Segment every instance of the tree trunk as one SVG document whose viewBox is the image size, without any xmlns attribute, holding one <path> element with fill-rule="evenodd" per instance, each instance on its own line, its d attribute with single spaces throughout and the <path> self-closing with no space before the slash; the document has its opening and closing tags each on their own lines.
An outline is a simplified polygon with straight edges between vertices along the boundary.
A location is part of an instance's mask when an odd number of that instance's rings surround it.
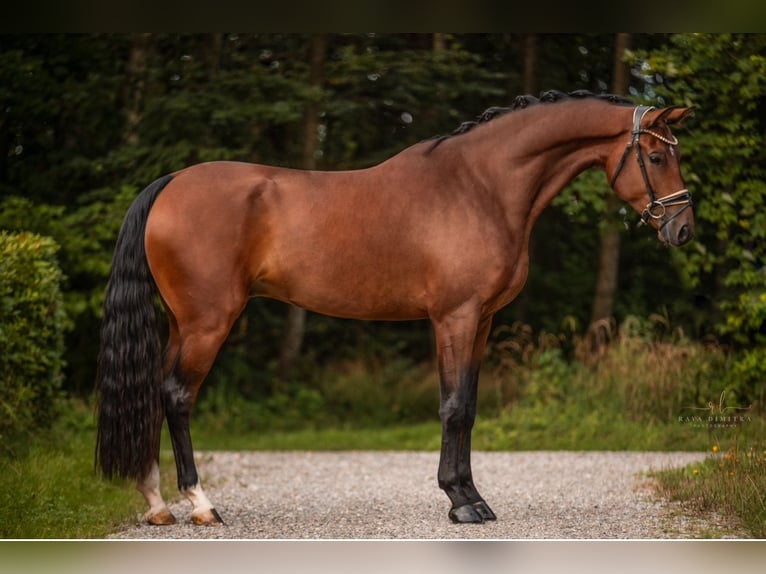
<svg viewBox="0 0 766 574">
<path fill-rule="evenodd" d="M 612 317 L 616 290 L 617 286 L 620 244 L 619 230 L 613 221 L 619 208 L 619 201 L 613 194 L 607 197 L 605 218 L 606 222 L 603 226 L 600 236 L 600 249 L 599 266 L 591 319 L 592 323 Z"/>
<path fill-rule="evenodd" d="M 138 136 L 138 127 L 140 123 L 145 91 L 145 83 L 149 45 L 150 33 L 133 34 L 127 67 L 127 76 L 124 91 L 123 99 L 126 112 L 126 124 L 123 136 L 124 141 L 129 144 L 137 144 Z"/>
<path fill-rule="evenodd" d="M 509 78 L 508 95 L 507 101 L 512 102 L 515 96 L 523 94 L 538 96 L 538 64 L 539 44 L 537 34 L 527 33 L 521 38 L 505 35 L 505 42 L 509 49 L 512 41 L 522 46 L 523 68 L 520 75 L 522 80 L 521 94 L 517 93 L 519 77 Z M 525 323 L 531 321 L 529 301 L 530 297 L 529 290 L 525 290 L 516 300 L 516 311 L 515 316 L 518 321 Z M 537 233 L 532 233 L 528 248 L 529 261 L 536 261 L 539 241 Z"/>
<path fill-rule="evenodd" d="M 306 311 L 301 308 L 291 305 L 288 311 L 279 360 L 279 376 L 285 378 L 294 365 L 300 353 L 305 333 Z M 306 104 L 304 115 L 302 167 L 309 170 L 316 169 L 316 155 L 318 139 L 319 115 L 321 108 L 320 102 L 313 100 Z M 324 66 L 327 50 L 328 34 L 314 34 L 311 38 L 309 46 L 309 85 L 320 90 L 324 82 Z"/>
<path fill-rule="evenodd" d="M 209 43 L 205 53 L 206 62 L 207 68 L 211 78 L 217 78 L 220 70 L 220 63 L 223 44 L 223 33 L 212 33 L 209 38 Z"/>
<path fill-rule="evenodd" d="M 444 52 L 446 49 L 446 35 L 443 33 L 433 33 L 432 44 L 433 52 Z"/>
<path fill-rule="evenodd" d="M 523 88 L 524 94 L 536 95 L 537 91 L 538 77 L 538 38 L 537 34 L 531 33 L 525 34 L 524 45 L 524 67 Z"/>
<path fill-rule="evenodd" d="M 620 202 L 613 192 L 607 197 L 606 210 L 600 236 L 600 248 L 599 267 L 591 318 L 591 324 L 613 317 L 614 301 L 617 288 L 620 245 L 619 227 L 615 223 L 620 206 Z M 627 93 L 629 85 L 629 68 L 623 61 L 625 51 L 630 48 L 631 34 L 621 33 L 616 35 L 613 84 L 612 89 L 614 94 L 623 95 Z"/>
</svg>

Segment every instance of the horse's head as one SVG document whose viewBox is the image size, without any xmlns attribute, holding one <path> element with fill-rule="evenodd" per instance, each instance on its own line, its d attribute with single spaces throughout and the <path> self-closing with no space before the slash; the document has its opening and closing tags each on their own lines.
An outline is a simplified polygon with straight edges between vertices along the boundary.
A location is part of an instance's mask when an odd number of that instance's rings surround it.
<svg viewBox="0 0 766 574">
<path fill-rule="evenodd" d="M 671 132 L 669 126 L 680 122 L 692 113 L 692 108 L 673 107 L 660 109 L 638 105 L 634 111 L 631 138 L 626 148 L 618 145 L 607 161 L 607 174 L 612 187 L 620 198 L 631 205 L 641 216 L 642 225 L 648 223 L 658 230 L 658 235 L 661 241 L 677 246 L 687 243 L 694 235 L 694 220 L 691 196 L 684 184 L 680 168 L 680 156 L 677 146 L 678 142 Z M 634 153 L 636 162 L 629 159 Z"/>
</svg>

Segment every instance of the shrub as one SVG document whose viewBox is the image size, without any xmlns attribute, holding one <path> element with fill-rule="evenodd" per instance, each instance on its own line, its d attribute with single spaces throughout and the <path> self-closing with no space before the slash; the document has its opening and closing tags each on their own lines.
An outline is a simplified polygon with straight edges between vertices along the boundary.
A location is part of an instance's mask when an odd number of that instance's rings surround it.
<svg viewBox="0 0 766 574">
<path fill-rule="evenodd" d="M 650 423 L 671 423 L 692 407 L 703 406 L 720 395 L 726 388 L 727 356 L 720 348 L 691 341 L 677 333 L 663 333 L 669 329 L 658 329 L 656 316 L 646 320 L 630 317 L 620 325 L 606 328 L 602 334 L 603 343 L 596 346 L 598 351 L 594 353 L 592 342 L 587 336 L 565 333 L 534 336 L 530 328 L 519 324 L 498 330 L 490 347 L 491 378 L 498 397 L 497 402 L 500 409 L 509 410 L 515 405 L 563 405 L 586 412 L 605 410 L 631 421 Z"/>
<path fill-rule="evenodd" d="M 735 396 L 738 403 L 745 405 L 752 405 L 762 414 L 766 413 L 766 345 L 759 345 L 754 347 L 740 350 L 736 355 L 732 367 L 728 373 L 728 385 Z"/>
<path fill-rule="evenodd" d="M 55 257 L 58 247 L 52 239 L 29 233 L 11 234 L 0 231 L 0 437 L 27 432 L 39 426 L 47 426 L 53 420 L 62 377 L 64 346 L 64 332 L 67 324 L 60 288 L 62 274 Z"/>
</svg>

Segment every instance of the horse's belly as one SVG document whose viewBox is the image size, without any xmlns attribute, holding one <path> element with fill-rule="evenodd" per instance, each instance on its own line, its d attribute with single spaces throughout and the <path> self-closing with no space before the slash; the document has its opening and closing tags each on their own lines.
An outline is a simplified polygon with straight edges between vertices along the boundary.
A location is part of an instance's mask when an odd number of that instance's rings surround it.
<svg viewBox="0 0 766 574">
<path fill-rule="evenodd" d="M 365 281 L 358 277 L 349 277 L 341 281 L 334 281 L 322 276 L 308 275 L 291 281 L 281 280 L 274 281 L 268 279 L 257 282 L 252 294 L 256 296 L 265 296 L 284 301 L 321 314 L 343 318 L 369 320 L 413 320 L 427 317 L 426 296 L 418 294 L 417 288 L 409 292 L 393 288 L 384 282 Z"/>
</svg>

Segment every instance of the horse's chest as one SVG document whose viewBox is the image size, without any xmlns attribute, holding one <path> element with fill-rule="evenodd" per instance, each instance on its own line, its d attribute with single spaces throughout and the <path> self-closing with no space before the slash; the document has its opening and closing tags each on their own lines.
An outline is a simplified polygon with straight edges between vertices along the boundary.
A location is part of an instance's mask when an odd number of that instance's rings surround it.
<svg viewBox="0 0 766 574">
<path fill-rule="evenodd" d="M 490 309 L 493 313 L 504 307 L 510 303 L 519 295 L 525 284 L 528 276 L 529 268 L 529 261 L 528 254 L 525 250 L 515 258 L 514 264 L 508 266 L 505 273 L 500 276 L 496 282 L 494 296 L 487 302 Z"/>
</svg>

